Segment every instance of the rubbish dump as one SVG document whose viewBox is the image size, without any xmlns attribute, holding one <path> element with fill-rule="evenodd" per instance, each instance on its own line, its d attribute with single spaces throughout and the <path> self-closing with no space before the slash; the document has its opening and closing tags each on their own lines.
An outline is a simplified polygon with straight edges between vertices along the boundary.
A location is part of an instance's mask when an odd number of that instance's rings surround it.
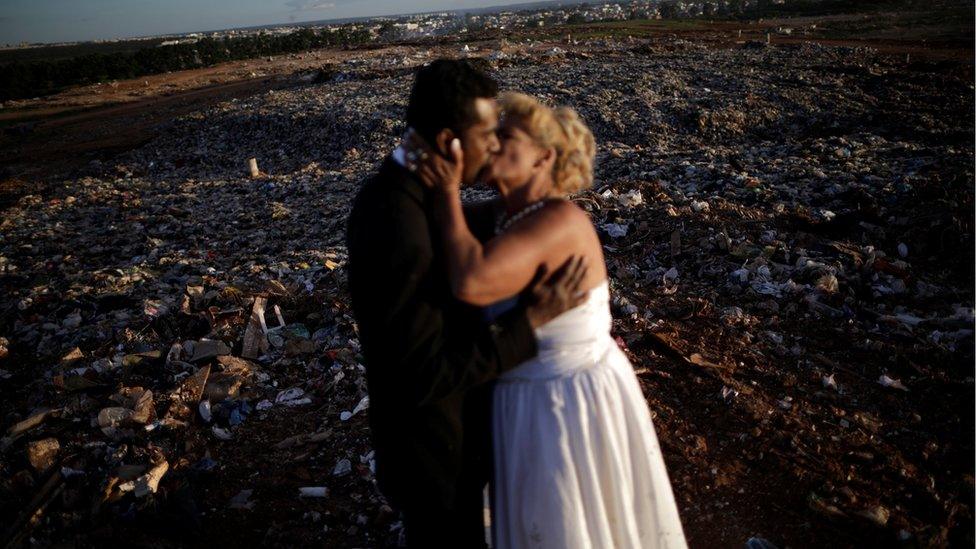
<svg viewBox="0 0 976 549">
<path fill-rule="evenodd" d="M 972 541 L 973 371 L 973 73 L 891 57 L 870 49 L 805 45 L 712 49 L 674 38 L 645 42 L 605 40 L 558 48 L 511 45 L 486 61 L 504 87 L 577 109 L 599 142 L 594 188 L 573 197 L 590 215 L 603 240 L 614 302 L 614 332 L 635 364 L 657 429 L 687 531 L 721 529 L 727 543 L 762 533 L 782 545 L 902 538 L 923 545 Z M 66 177 L 48 194 L 26 195 L 3 212 L 0 228 L 0 428 L 0 514 L 10 539 L 51 545 L 77 539 L 99 546 L 123 534 L 136 545 L 158 538 L 373 547 L 396 539 L 402 526 L 375 486 L 363 360 L 346 290 L 344 222 L 359 184 L 398 142 L 412 69 L 373 58 L 329 68 L 333 77 L 211 106 L 169 122 L 156 139 Z"/>
</svg>

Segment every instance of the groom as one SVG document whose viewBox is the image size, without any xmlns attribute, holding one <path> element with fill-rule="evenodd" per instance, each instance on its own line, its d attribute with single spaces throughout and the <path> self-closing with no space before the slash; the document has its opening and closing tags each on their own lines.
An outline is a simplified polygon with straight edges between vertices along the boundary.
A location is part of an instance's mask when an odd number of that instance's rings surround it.
<svg viewBox="0 0 976 549">
<path fill-rule="evenodd" d="M 403 144 L 384 161 L 377 174 L 365 182 L 356 199 L 348 224 L 349 285 L 365 358 L 371 404 L 369 414 L 380 490 L 403 515 L 408 547 L 485 547 L 482 492 L 490 474 L 490 380 L 537 354 L 533 329 L 578 304 L 580 299 L 570 281 L 579 277 L 566 266 L 543 283 L 538 276 L 525 297 L 528 305 L 515 309 L 489 326 L 481 323 L 476 312 L 453 298 L 447 278 L 444 256 L 431 218 L 431 198 L 422 182 L 410 171 L 413 155 Z M 407 124 L 439 153 L 447 155 L 453 138 L 462 141 L 465 168 L 463 183 L 472 184 L 498 151 L 496 103 L 497 84 L 466 61 L 438 60 L 418 70 L 407 108 Z M 493 221 L 490 207 L 468 212 L 472 227 L 491 227 Z"/>
</svg>

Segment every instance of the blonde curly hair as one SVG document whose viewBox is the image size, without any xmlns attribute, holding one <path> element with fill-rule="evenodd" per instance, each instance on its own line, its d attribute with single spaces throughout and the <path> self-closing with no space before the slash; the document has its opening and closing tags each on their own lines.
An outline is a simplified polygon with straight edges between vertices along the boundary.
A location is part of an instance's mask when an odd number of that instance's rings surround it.
<svg viewBox="0 0 976 549">
<path fill-rule="evenodd" d="M 569 195 L 591 187 L 593 180 L 593 166 L 595 155 L 595 141 L 592 133 L 573 109 L 566 107 L 550 108 L 529 95 L 516 92 L 507 92 L 500 95 L 499 103 L 505 117 L 513 117 L 522 122 L 525 130 L 537 145 L 544 148 L 552 148 L 557 152 L 552 174 L 554 188 L 563 195 Z"/>
</svg>

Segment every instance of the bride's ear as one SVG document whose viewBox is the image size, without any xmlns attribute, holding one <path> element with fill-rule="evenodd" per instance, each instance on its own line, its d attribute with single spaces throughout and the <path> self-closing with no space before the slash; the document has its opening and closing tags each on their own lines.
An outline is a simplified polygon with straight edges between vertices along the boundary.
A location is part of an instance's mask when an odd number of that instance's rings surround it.
<svg viewBox="0 0 976 549">
<path fill-rule="evenodd" d="M 556 150 L 552 147 L 545 149 L 535 162 L 534 167 L 544 170 L 551 169 L 555 161 L 556 155 Z"/>
</svg>

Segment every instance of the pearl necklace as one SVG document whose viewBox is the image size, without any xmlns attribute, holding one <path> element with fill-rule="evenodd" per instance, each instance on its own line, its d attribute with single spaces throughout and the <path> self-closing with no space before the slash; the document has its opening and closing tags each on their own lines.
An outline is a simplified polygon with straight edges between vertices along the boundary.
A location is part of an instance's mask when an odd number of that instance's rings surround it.
<svg viewBox="0 0 976 549">
<path fill-rule="evenodd" d="M 548 200 L 544 199 L 535 202 L 527 206 L 509 217 L 503 215 L 496 224 L 495 229 L 495 234 L 500 235 L 517 222 L 532 213 L 542 208 Z"/>
</svg>

